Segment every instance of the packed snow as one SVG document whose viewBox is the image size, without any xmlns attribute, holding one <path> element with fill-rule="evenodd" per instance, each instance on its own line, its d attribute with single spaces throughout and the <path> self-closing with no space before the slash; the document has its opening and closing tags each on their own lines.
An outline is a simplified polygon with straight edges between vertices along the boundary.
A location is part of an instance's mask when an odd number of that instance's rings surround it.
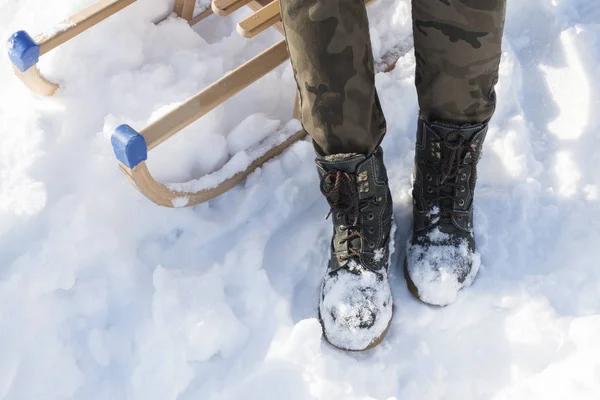
<svg viewBox="0 0 600 400">
<path fill-rule="evenodd" d="M 134 189 L 120 172 L 110 146 L 110 132 L 122 122 L 140 130 L 163 107 L 179 103 L 282 38 L 273 30 L 248 40 L 235 33 L 235 23 L 250 13 L 246 8 L 228 17 L 213 16 L 193 27 L 174 17 L 155 25 L 172 7 L 170 0 L 142 0 L 40 59 L 41 73 L 62 85 L 52 99 L 33 96 L 14 76 L 5 51 L 0 52 L 0 388 L 2 399 L 293 399 L 415 399 L 600 399 L 600 215 L 599 124 L 595 113 L 600 103 L 600 3 L 596 0 L 509 0 L 497 109 L 484 147 L 475 199 L 475 231 L 482 264 L 474 284 L 446 308 L 428 307 L 410 296 L 402 272 L 405 248 L 397 246 L 389 279 L 395 307 L 391 328 L 383 344 L 366 353 L 347 353 L 325 343 L 318 320 L 318 295 L 328 256 L 331 222 L 324 219 L 329 208 L 319 191 L 312 146 L 307 140 L 297 143 L 224 196 L 193 208 L 159 208 Z M 281 122 L 273 131 L 289 133 L 295 90 L 291 67 L 287 63 L 151 152 L 148 168 L 161 182 L 193 186 L 225 165 L 244 165 L 267 140 L 258 123 L 250 138 L 234 133 L 245 119 Z M 409 0 L 378 0 L 369 10 L 374 51 L 379 66 L 392 54 L 401 55 L 394 70 L 375 77 L 389 129 L 383 144 L 395 204 L 396 244 L 406 243 L 410 227 L 410 181 L 417 114 Z M 33 34 L 52 31 L 54 26 L 94 0 L 0 0 L 0 38 L 24 28 Z"/>
</svg>

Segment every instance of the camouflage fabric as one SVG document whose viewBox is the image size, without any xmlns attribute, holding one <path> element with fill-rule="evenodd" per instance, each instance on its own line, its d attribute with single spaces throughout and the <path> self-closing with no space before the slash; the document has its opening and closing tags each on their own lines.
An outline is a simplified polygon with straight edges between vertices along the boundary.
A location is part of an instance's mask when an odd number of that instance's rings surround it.
<svg viewBox="0 0 600 400">
<path fill-rule="evenodd" d="M 472 125 L 489 121 L 494 112 L 496 99 L 494 89 L 498 76 L 498 68 L 501 56 L 501 45 L 505 15 L 506 0 L 413 0 L 413 31 L 417 64 L 415 77 L 421 113 L 428 122 L 440 122 L 460 125 L 467 124 Z"/>
<path fill-rule="evenodd" d="M 286 33 L 288 48 L 300 96 L 300 107 L 304 129 L 311 135 L 318 152 L 324 155 L 342 153 L 370 154 L 377 148 L 387 128 L 374 84 L 374 66 L 366 11 L 363 0 L 281 0 L 282 18 Z M 505 12 L 506 0 L 413 0 L 413 30 L 417 64 L 415 76 L 421 114 L 425 121 L 459 125 L 487 122 L 493 114 L 495 107 L 495 86 L 497 79 Z"/>
<path fill-rule="evenodd" d="M 363 0 L 281 0 L 281 6 L 288 47 L 300 95 L 300 106 L 303 126 L 314 140 L 317 148 L 323 155 L 350 152 L 369 154 L 374 150 L 385 132 L 385 121 L 374 87 L 374 66 L 366 11 Z"/>
</svg>

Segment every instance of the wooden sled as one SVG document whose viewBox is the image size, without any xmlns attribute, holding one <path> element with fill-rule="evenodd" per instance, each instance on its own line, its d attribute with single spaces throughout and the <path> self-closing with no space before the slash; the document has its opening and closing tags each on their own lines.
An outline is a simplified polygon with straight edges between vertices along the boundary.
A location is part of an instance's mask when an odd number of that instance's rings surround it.
<svg viewBox="0 0 600 400">
<path fill-rule="evenodd" d="M 153 122 L 139 132 L 127 125 L 120 125 L 112 135 L 111 142 L 121 170 L 135 187 L 148 198 L 157 204 L 168 207 L 181 207 L 192 206 L 212 199 L 224 193 L 243 181 L 248 175 L 272 158 L 278 155 L 291 145 L 307 135 L 302 129 L 259 156 L 244 170 L 224 180 L 215 187 L 194 191 L 175 190 L 169 187 L 183 185 L 166 185 L 156 181 L 150 173 L 146 164 L 149 151 L 194 122 L 231 97 L 270 72 L 288 59 L 288 55 L 285 40 L 281 40 L 277 43 L 220 79 L 159 119 Z M 251 38 L 270 27 L 284 33 L 281 21 L 279 0 L 213 0 L 212 9 L 215 14 L 225 16 L 244 6 L 248 6 L 256 12 L 238 24 L 237 29 L 242 36 Z M 298 100 L 294 110 L 294 117 L 299 119 Z M 365 0 L 369 5 L 374 0 Z"/>
<path fill-rule="evenodd" d="M 231 176 L 213 187 L 195 191 L 174 190 L 170 187 L 183 185 L 166 185 L 156 181 L 149 172 L 146 163 L 148 152 L 156 147 L 280 65 L 288 59 L 285 39 L 277 43 L 212 84 L 139 132 L 127 125 L 120 125 L 112 135 L 111 142 L 121 170 L 141 193 L 157 204 L 168 207 L 190 206 L 204 202 L 224 193 L 243 181 L 253 171 L 306 135 L 303 130 L 288 136 L 255 158 L 246 169 Z M 101 0 L 60 25 L 67 27 L 54 34 L 33 39 L 24 31 L 16 32 L 9 41 L 9 54 L 18 77 L 32 90 L 42 95 L 52 95 L 58 86 L 42 77 L 37 67 L 39 57 L 131 4 L 137 0 Z M 213 13 L 220 16 L 226 16 L 247 5 L 255 12 L 238 24 L 237 31 L 244 37 L 251 38 L 270 27 L 284 33 L 281 21 L 279 0 L 213 0 L 210 8 L 193 16 L 195 0 L 175 0 L 175 12 L 192 25 Z M 297 101 L 293 116 L 299 119 Z M 368 5 L 373 0 L 365 0 Z"/>
<path fill-rule="evenodd" d="M 56 48 L 137 1 L 138 0 L 100 0 L 57 25 L 51 34 L 40 34 L 33 38 L 25 31 L 19 31 L 10 36 L 8 43 L 8 49 L 9 57 L 13 64 L 13 69 L 17 77 L 32 91 L 43 96 L 52 96 L 60 85 L 44 78 L 40 72 L 37 64 L 41 56 Z M 180 17 L 185 19 L 192 25 L 212 14 L 212 9 L 199 10 L 194 15 L 196 0 L 175 0 L 173 11 Z"/>
</svg>

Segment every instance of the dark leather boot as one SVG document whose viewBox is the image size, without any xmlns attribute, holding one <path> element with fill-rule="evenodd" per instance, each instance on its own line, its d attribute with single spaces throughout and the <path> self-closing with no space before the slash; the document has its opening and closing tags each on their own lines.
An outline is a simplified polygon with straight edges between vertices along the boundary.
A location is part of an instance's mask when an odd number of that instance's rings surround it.
<svg viewBox="0 0 600 400">
<path fill-rule="evenodd" d="M 471 284 L 477 274 L 480 264 L 480 256 L 476 251 L 473 229 L 473 198 L 477 176 L 476 167 L 481 155 L 482 146 L 487 132 L 487 125 L 482 124 L 478 125 L 458 127 L 436 123 L 428 124 L 420 118 L 417 133 L 413 191 L 413 233 L 408 247 L 405 268 L 405 273 L 409 290 L 424 303 L 443 306 L 453 302 L 461 289 Z"/>
<path fill-rule="evenodd" d="M 392 299 L 388 279 L 389 262 L 393 244 L 391 228 L 393 224 L 391 195 L 388 186 L 387 173 L 383 163 L 383 151 L 379 148 L 370 156 L 351 154 L 341 154 L 317 158 L 316 162 L 321 182 L 321 190 L 331 207 L 330 212 L 333 222 L 333 234 L 330 260 L 322 287 L 319 308 L 319 315 L 326 340 L 336 347 L 346 350 L 364 350 L 374 347 L 382 341 L 389 328 L 392 316 Z"/>
</svg>

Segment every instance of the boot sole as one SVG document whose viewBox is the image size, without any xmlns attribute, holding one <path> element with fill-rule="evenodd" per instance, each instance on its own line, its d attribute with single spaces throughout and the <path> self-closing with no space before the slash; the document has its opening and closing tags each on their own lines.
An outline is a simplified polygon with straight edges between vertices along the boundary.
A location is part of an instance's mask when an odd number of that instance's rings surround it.
<svg viewBox="0 0 600 400">
<path fill-rule="evenodd" d="M 349 349 L 333 344 L 328 338 L 324 328 L 324 325 L 321 318 L 320 311 L 318 316 L 322 329 L 323 337 L 328 344 L 337 349 L 349 352 L 361 352 L 370 350 L 376 347 L 383 342 L 388 333 L 391 326 L 391 323 L 393 319 L 394 311 L 394 306 L 392 309 L 392 315 L 385 329 L 379 337 L 375 339 L 366 347 L 362 349 Z"/>
<path fill-rule="evenodd" d="M 424 304 L 428 305 L 433 306 L 433 305 L 426 302 L 420 298 L 419 294 L 418 289 L 412 280 L 408 271 L 407 258 L 405 258 L 404 261 L 404 276 L 406 280 L 408 290 L 416 299 Z"/>
</svg>

